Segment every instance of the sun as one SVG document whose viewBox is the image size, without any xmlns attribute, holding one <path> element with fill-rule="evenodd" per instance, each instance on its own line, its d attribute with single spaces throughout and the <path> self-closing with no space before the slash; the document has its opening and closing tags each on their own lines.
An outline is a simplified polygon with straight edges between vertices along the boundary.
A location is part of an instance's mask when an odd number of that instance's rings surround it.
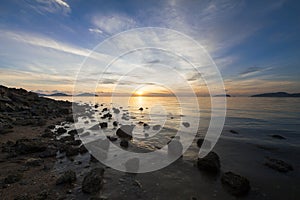
<svg viewBox="0 0 300 200">
<path fill-rule="evenodd" d="M 144 92 L 140 90 L 139 90 L 135 92 L 136 95 L 141 96 L 145 93 Z"/>
</svg>

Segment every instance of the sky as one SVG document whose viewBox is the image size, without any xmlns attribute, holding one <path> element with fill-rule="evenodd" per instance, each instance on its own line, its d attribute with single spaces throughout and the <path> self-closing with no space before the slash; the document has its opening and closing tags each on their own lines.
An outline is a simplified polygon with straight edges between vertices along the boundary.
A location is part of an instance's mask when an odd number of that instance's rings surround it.
<svg viewBox="0 0 300 200">
<path fill-rule="evenodd" d="M 120 48 L 128 49 L 158 41 L 165 48 L 190 52 L 191 44 L 178 36 L 172 36 L 172 30 L 179 32 L 192 39 L 200 45 L 203 50 L 200 55 L 193 53 L 195 60 L 202 60 L 199 66 L 204 66 L 210 57 L 213 61 L 211 65 L 215 64 L 220 72 L 224 82 L 226 92 L 234 96 L 245 96 L 259 93 L 283 91 L 293 93 L 300 92 L 300 11 L 300 2 L 285 0 L 254 1 L 202 0 L 162 0 L 150 1 L 128 0 L 12 0 L 0 0 L 0 84 L 11 87 L 20 87 L 40 93 L 50 93 L 59 92 L 72 93 L 78 74 L 84 75 L 81 80 L 87 83 L 93 82 L 105 69 L 106 63 L 119 56 L 113 46 Z M 141 52 L 136 51 L 119 59 L 115 62 L 112 71 L 108 70 L 97 85 L 97 92 L 108 93 L 117 87 L 120 91 L 134 91 L 142 95 L 141 86 L 146 92 L 157 93 L 165 93 L 169 91 L 185 91 L 184 87 L 189 85 L 196 91 L 200 91 L 203 86 L 203 78 L 210 73 L 199 67 L 200 73 L 193 72 L 191 66 L 174 56 L 165 52 L 151 51 L 146 50 Z M 166 37 L 149 31 L 137 33 L 129 30 L 155 26 L 171 31 Z M 132 33 L 113 41 L 109 39 L 124 31 Z M 87 85 L 77 92 L 90 92 L 88 88 L 95 88 Z M 176 70 L 180 71 L 178 78 L 170 78 L 178 75 Z M 92 66 L 88 70 L 86 62 Z M 107 40 L 112 41 L 100 46 Z"/>
</svg>

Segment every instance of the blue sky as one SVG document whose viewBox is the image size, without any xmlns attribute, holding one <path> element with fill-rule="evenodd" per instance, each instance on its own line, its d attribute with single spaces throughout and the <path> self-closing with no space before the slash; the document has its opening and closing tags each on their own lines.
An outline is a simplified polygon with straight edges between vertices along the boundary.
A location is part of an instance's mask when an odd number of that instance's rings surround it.
<svg viewBox="0 0 300 200">
<path fill-rule="evenodd" d="M 183 33 L 193 38 L 205 48 L 218 67 L 223 77 L 227 93 L 235 95 L 246 95 L 264 92 L 286 91 L 291 92 L 299 92 L 300 56 L 300 2 L 287 0 L 253 1 L 223 1 L 173 0 L 155 1 L 121 0 L 117 1 L 85 0 L 4 0 L 0 4 L 0 84 L 32 90 L 46 93 L 54 91 L 71 92 L 76 75 L 84 59 L 94 47 L 106 39 L 118 33 L 135 28 L 150 27 L 159 27 L 172 29 Z"/>
</svg>

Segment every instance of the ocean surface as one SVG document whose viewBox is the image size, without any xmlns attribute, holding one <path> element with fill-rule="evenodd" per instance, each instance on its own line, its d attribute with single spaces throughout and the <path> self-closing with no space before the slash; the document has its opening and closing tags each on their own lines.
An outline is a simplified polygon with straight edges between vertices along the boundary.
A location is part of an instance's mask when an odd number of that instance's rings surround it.
<svg viewBox="0 0 300 200">
<path fill-rule="evenodd" d="M 234 130 L 241 134 L 222 134 L 221 137 L 239 138 L 241 139 L 259 143 L 264 142 L 268 143 L 273 142 L 277 143 L 277 140 L 271 140 L 270 135 L 277 134 L 290 139 L 284 144 L 296 146 L 300 144 L 300 98 L 265 98 L 243 97 L 231 97 L 227 98 L 226 119 L 223 131 Z M 65 100 L 91 104 L 100 104 L 97 109 L 100 113 L 104 107 L 110 108 L 121 108 L 121 113 L 113 116 L 113 119 L 118 121 L 122 124 L 136 124 L 141 121 L 151 126 L 160 125 L 168 130 L 165 134 L 179 129 L 184 121 L 184 117 L 191 125 L 200 121 L 198 133 L 205 136 L 211 117 L 211 102 L 209 97 L 198 97 L 198 105 L 188 97 L 185 97 L 183 102 L 179 102 L 176 97 L 148 97 L 138 96 L 129 98 L 119 97 L 112 99 L 109 97 L 73 97 L 51 97 L 57 100 Z M 135 130 L 135 135 L 137 138 L 155 138 L 155 134 L 159 131 L 150 131 L 144 136 L 143 129 L 137 126 Z M 128 118 L 127 120 L 122 119 L 122 113 L 125 113 Z M 100 117 L 95 120 L 103 121 Z M 143 111 L 138 110 L 142 107 Z"/>
</svg>

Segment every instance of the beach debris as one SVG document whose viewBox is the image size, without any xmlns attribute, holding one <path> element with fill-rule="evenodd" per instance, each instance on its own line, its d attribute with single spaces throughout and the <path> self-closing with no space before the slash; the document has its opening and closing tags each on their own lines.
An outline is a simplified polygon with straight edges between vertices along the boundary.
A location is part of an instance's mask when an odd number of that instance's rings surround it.
<svg viewBox="0 0 300 200">
<path fill-rule="evenodd" d="M 94 194 L 100 191 L 103 186 L 103 179 L 104 169 L 102 168 L 96 168 L 91 171 L 85 176 L 83 181 L 82 184 L 82 191 L 85 193 Z"/>
<path fill-rule="evenodd" d="M 182 125 L 187 128 L 191 126 L 190 125 L 188 122 L 182 122 Z"/>
<path fill-rule="evenodd" d="M 240 134 L 238 132 L 234 130 L 230 130 L 229 132 L 233 134 Z"/>
<path fill-rule="evenodd" d="M 76 173 L 74 171 L 70 170 L 66 171 L 56 180 L 56 185 L 65 184 L 70 184 L 76 181 L 77 177 L 76 179 Z"/>
<path fill-rule="evenodd" d="M 273 138 L 282 140 L 286 139 L 286 138 L 280 135 L 276 134 L 275 134 L 271 136 Z"/>
<path fill-rule="evenodd" d="M 197 165 L 199 170 L 201 170 L 213 173 L 218 173 L 220 170 L 220 160 L 218 155 L 214 152 L 210 152 L 203 158 L 198 158 Z"/>
<path fill-rule="evenodd" d="M 130 143 L 126 140 L 121 140 L 120 145 L 120 146 L 124 148 L 128 148 L 129 144 Z"/>
<path fill-rule="evenodd" d="M 122 125 L 121 127 L 117 129 L 116 134 L 118 137 L 126 139 L 132 139 L 132 133 L 135 126 L 136 125 Z"/>
<path fill-rule="evenodd" d="M 293 169 L 292 165 L 289 164 L 281 160 L 272 158 L 266 157 L 267 161 L 263 164 L 266 166 L 279 172 L 285 173 L 291 171 L 293 171 Z"/>
<path fill-rule="evenodd" d="M 249 191 L 251 187 L 248 179 L 244 177 L 239 175 L 232 172 L 227 172 L 222 175 L 221 180 L 222 184 L 226 191 L 235 196 L 242 196 L 246 195 Z"/>
</svg>

